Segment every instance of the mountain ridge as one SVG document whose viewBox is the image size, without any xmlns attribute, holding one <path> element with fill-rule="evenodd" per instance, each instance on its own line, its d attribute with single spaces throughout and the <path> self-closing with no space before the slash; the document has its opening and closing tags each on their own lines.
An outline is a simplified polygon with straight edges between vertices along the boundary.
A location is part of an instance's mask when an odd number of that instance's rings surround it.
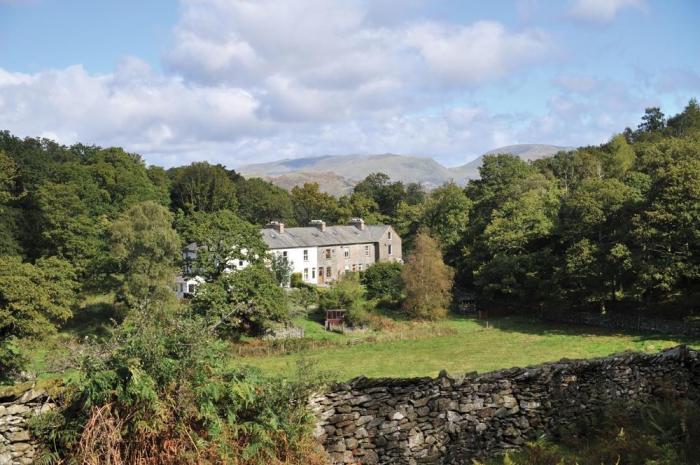
<svg viewBox="0 0 700 465">
<path fill-rule="evenodd" d="M 431 157 L 388 153 L 369 155 L 354 154 L 342 155 L 327 155 L 279 160 L 271 162 L 244 165 L 236 170 L 246 177 L 260 177 L 286 189 L 309 182 L 318 182 L 322 191 L 337 195 L 342 195 L 351 192 L 354 185 L 373 172 L 384 172 L 394 180 L 406 183 L 417 182 L 430 189 L 452 180 L 461 185 L 478 176 L 478 168 L 482 165 L 484 155 L 503 153 L 510 153 L 528 161 L 551 156 L 560 151 L 573 149 L 568 147 L 540 144 L 519 144 L 493 149 L 465 164 L 453 167 L 446 167 Z"/>
</svg>

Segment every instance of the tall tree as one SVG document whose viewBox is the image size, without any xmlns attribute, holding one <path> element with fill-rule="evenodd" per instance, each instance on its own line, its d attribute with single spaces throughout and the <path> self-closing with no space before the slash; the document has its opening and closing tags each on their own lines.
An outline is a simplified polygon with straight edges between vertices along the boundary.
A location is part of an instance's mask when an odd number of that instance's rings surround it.
<svg viewBox="0 0 700 465">
<path fill-rule="evenodd" d="M 117 266 L 115 277 L 117 284 L 117 298 L 132 308 L 143 311 L 155 304 L 170 301 L 173 297 L 172 287 L 176 272 L 176 263 L 181 255 L 181 241 L 172 226 L 172 215 L 166 208 L 153 202 L 145 202 L 133 206 L 120 216 L 111 226 L 111 255 Z"/>
<path fill-rule="evenodd" d="M 239 180 L 236 185 L 236 189 L 239 208 L 238 213 L 242 218 L 251 223 L 262 226 L 273 220 L 288 223 L 292 222 L 294 218 L 292 199 L 289 192 L 281 188 L 259 178 L 246 179 Z"/>
<path fill-rule="evenodd" d="M 469 214 L 472 207 L 472 203 L 463 190 L 454 183 L 449 182 L 431 192 L 425 204 L 422 224 L 428 227 L 433 235 L 438 238 L 445 252 L 447 261 L 453 264 L 459 256 L 461 251 L 459 246 L 468 230 L 469 220 Z"/>
<path fill-rule="evenodd" d="M 191 215 L 179 226 L 186 241 L 193 241 L 198 245 L 197 257 L 194 263 L 190 264 L 193 268 L 195 273 L 203 275 L 209 280 L 216 280 L 228 269 L 234 269 L 239 267 L 239 262 L 255 263 L 263 261 L 267 253 L 267 247 L 263 240 L 257 227 L 240 218 L 234 213 L 228 210 L 221 210 L 213 213 L 197 212 Z"/>
<path fill-rule="evenodd" d="M 435 320 L 446 316 L 451 300 L 451 292 L 453 284 L 453 270 L 444 263 L 441 250 L 436 240 L 425 231 L 421 231 L 417 234 L 413 251 L 402 270 L 402 277 L 404 281 L 406 297 L 403 303 L 403 307 L 407 314 L 413 318 Z"/>
<path fill-rule="evenodd" d="M 298 224 L 302 226 L 308 225 L 311 220 L 317 219 L 321 219 L 331 223 L 337 222 L 340 216 L 340 211 L 337 199 L 331 195 L 320 191 L 319 183 L 306 183 L 302 186 L 296 186 L 291 190 L 292 201 L 295 217 Z"/>
<path fill-rule="evenodd" d="M 173 207 L 190 212 L 194 211 L 213 212 L 225 209 L 236 211 L 238 206 L 236 196 L 236 189 L 235 184 L 230 178 L 224 167 L 220 165 L 211 165 L 206 162 L 195 162 L 188 166 L 171 170 L 171 175 L 173 176 L 172 191 Z"/>
</svg>

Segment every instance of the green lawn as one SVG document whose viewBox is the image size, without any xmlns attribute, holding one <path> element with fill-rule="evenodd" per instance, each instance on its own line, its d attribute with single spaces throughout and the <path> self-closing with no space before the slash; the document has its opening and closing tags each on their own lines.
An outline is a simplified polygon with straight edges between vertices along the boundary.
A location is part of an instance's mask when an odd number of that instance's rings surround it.
<svg viewBox="0 0 700 465">
<path fill-rule="evenodd" d="M 546 324 L 527 320 L 503 318 L 491 321 L 488 329 L 483 322 L 465 318 L 453 318 L 418 332 L 407 329 L 405 341 L 393 331 L 394 340 L 382 340 L 382 335 L 374 336 L 375 342 L 361 342 L 372 335 L 357 338 L 357 344 L 351 345 L 342 342 L 352 336 L 334 334 L 335 345 L 285 354 L 236 358 L 233 363 L 258 367 L 269 373 L 289 374 L 294 371 L 299 360 L 305 360 L 321 370 L 330 372 L 335 379 L 344 380 L 357 376 L 382 377 L 436 376 L 442 368 L 453 374 L 475 371 L 483 372 L 516 366 L 522 366 L 568 358 L 587 358 L 607 355 L 627 350 L 654 352 L 684 342 L 700 347 L 700 340 L 687 340 L 661 335 L 620 333 L 593 328 Z M 307 337 L 314 338 L 324 334 L 317 323 L 305 322 Z"/>
</svg>

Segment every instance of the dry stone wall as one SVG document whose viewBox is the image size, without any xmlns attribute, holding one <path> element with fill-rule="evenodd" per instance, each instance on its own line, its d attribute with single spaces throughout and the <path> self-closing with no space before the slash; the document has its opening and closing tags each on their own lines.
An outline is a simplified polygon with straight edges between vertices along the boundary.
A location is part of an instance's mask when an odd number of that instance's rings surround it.
<svg viewBox="0 0 700 465">
<path fill-rule="evenodd" d="M 33 463 L 38 451 L 38 446 L 31 436 L 28 425 L 28 420 L 35 415 L 48 411 L 55 406 L 45 391 L 31 389 L 19 394 L 8 395 L 4 397 L 0 396 L 0 465 L 28 465 Z"/>
<path fill-rule="evenodd" d="M 450 377 L 443 373 L 438 378 L 392 379 L 376 379 L 356 378 L 310 400 L 318 419 L 316 434 L 336 464 L 472 464 L 471 459 L 504 453 L 544 434 L 554 438 L 566 434 L 572 434 L 594 421 L 600 411 L 613 404 L 632 401 L 649 401 L 656 397 L 700 399 L 700 353 L 681 346 L 653 355 L 632 353 L 591 360 L 568 360 L 526 368 L 516 368 L 481 375 L 470 374 L 460 378 Z"/>
</svg>

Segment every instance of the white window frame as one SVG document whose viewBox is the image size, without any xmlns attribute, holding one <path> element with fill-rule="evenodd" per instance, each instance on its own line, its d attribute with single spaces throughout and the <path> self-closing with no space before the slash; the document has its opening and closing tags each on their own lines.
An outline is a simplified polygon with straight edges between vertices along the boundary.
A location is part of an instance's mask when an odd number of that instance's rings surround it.
<svg viewBox="0 0 700 465">
<path fill-rule="evenodd" d="M 303 273 L 304 280 L 308 280 L 309 274 L 309 270 L 308 268 L 304 268 Z"/>
<path fill-rule="evenodd" d="M 365 245 L 364 248 L 365 246 L 365 256 L 369 256 L 369 245 Z"/>
<path fill-rule="evenodd" d="M 345 247 L 347 248 L 344 248 L 344 258 L 348 259 L 349 257 L 349 248 Z"/>
<path fill-rule="evenodd" d="M 308 249 L 304 249 L 303 252 L 303 261 L 308 263 L 309 259 Z"/>
</svg>

